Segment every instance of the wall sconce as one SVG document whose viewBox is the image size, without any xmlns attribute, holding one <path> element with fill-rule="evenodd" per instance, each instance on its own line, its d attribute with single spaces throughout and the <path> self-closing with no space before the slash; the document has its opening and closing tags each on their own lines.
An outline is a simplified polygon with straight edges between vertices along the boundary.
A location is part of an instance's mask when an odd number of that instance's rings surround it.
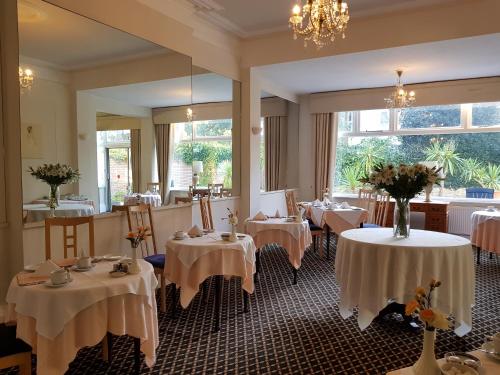
<svg viewBox="0 0 500 375">
<path fill-rule="evenodd" d="M 252 134 L 257 135 L 259 135 L 261 133 L 262 129 L 260 126 L 256 126 L 258 127 L 253 127 L 251 128 L 252 132 Z"/>
<path fill-rule="evenodd" d="M 83 141 L 87 140 L 88 136 L 88 134 L 86 133 L 79 133 L 78 136 L 79 140 Z"/>
</svg>

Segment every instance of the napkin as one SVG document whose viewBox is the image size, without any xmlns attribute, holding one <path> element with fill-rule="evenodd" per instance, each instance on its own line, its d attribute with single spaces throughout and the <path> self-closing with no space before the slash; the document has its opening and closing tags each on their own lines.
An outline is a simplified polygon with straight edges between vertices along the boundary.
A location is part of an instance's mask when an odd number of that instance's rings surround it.
<svg viewBox="0 0 500 375">
<path fill-rule="evenodd" d="M 317 199 L 311 203 L 315 206 L 322 204 L 321 203 L 318 199 Z"/>
<path fill-rule="evenodd" d="M 190 237 L 198 236 L 202 236 L 203 235 L 203 231 L 196 225 L 195 225 L 187 232 Z"/>
<path fill-rule="evenodd" d="M 347 209 L 351 208 L 351 207 L 348 202 L 345 201 L 341 203 L 340 207 L 343 209 Z"/>
<path fill-rule="evenodd" d="M 325 205 L 329 205 L 331 202 L 328 197 L 325 197 L 323 200 L 323 204 Z"/>
<path fill-rule="evenodd" d="M 143 194 L 146 195 L 152 195 L 152 192 L 148 190 Z"/>
<path fill-rule="evenodd" d="M 281 216 L 279 210 L 277 209 L 274 216 L 276 218 L 280 218 Z"/>
<path fill-rule="evenodd" d="M 55 263 L 51 260 L 49 259 L 40 265 L 40 267 L 31 275 L 36 276 L 50 276 L 51 271 L 57 270 L 61 268 Z"/>
<path fill-rule="evenodd" d="M 267 220 L 266 214 L 265 216 L 260 210 L 253 218 L 252 220 L 260 221 L 264 221 Z"/>
</svg>

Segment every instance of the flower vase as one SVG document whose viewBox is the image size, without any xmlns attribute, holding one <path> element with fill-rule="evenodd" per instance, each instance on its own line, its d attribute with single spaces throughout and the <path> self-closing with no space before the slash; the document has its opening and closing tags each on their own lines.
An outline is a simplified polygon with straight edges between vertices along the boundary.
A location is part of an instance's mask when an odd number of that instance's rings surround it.
<svg viewBox="0 0 500 375">
<path fill-rule="evenodd" d="M 55 209 L 59 204 L 60 191 L 59 190 L 59 185 L 53 184 L 48 185 L 50 186 L 49 198 L 47 206 L 51 209 L 51 213 L 53 213 L 53 209 Z"/>
<path fill-rule="evenodd" d="M 229 241 L 234 242 L 236 242 L 237 241 L 236 226 L 235 224 L 231 224 L 231 233 L 229 237 Z"/>
<path fill-rule="evenodd" d="M 430 330 L 426 328 L 424 331 L 423 349 L 419 359 L 417 361 L 413 366 L 413 371 L 415 375 L 439 375 L 442 373 L 440 368 L 435 357 L 434 345 L 435 343 L 435 329 Z"/>
<path fill-rule="evenodd" d="M 432 183 L 430 183 L 426 185 L 424 189 L 425 193 L 425 202 L 431 202 L 431 201 L 430 197 L 433 189 L 434 184 Z"/>
<path fill-rule="evenodd" d="M 406 200 L 401 200 L 397 199 L 394 211 L 393 232 L 393 236 L 397 238 L 405 238 L 409 237 L 410 231 L 410 215 L 409 202 Z"/>
<path fill-rule="evenodd" d="M 128 267 L 128 273 L 131 274 L 137 274 L 141 272 L 141 269 L 137 259 L 137 245 L 132 244 L 132 259 Z"/>
</svg>

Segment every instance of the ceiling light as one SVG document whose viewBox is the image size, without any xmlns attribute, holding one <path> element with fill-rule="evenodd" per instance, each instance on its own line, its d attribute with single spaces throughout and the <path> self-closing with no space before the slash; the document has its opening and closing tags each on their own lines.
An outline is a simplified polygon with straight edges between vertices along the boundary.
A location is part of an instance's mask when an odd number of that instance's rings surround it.
<svg viewBox="0 0 500 375">
<path fill-rule="evenodd" d="M 308 0 L 306 4 L 301 8 L 299 4 L 295 5 L 292 10 L 292 15 L 289 20 L 289 26 L 293 29 L 294 35 L 294 40 L 299 35 L 304 37 L 304 46 L 307 46 L 307 42 L 311 40 L 315 43 L 318 49 L 335 40 L 336 35 L 341 35 L 345 39 L 345 32 L 349 18 L 348 4 L 343 0 Z"/>
<path fill-rule="evenodd" d="M 396 71 L 398 77 L 396 86 L 393 92 L 390 97 L 384 99 L 388 108 L 399 109 L 403 109 L 412 106 L 416 99 L 415 92 L 413 91 L 407 92 L 404 88 L 403 84 L 401 82 L 401 77 L 404 71 L 400 70 Z"/>
</svg>

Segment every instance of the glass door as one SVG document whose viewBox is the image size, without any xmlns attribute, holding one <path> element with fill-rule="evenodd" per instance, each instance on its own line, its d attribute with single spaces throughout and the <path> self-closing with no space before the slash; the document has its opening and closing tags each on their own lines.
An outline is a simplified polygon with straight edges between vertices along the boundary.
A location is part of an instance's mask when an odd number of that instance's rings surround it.
<svg viewBox="0 0 500 375">
<path fill-rule="evenodd" d="M 123 204 L 125 195 L 131 192 L 132 186 L 132 174 L 130 152 L 130 147 L 107 147 L 105 151 L 106 192 L 107 204 L 106 210 L 110 211 L 112 206 Z"/>
</svg>

